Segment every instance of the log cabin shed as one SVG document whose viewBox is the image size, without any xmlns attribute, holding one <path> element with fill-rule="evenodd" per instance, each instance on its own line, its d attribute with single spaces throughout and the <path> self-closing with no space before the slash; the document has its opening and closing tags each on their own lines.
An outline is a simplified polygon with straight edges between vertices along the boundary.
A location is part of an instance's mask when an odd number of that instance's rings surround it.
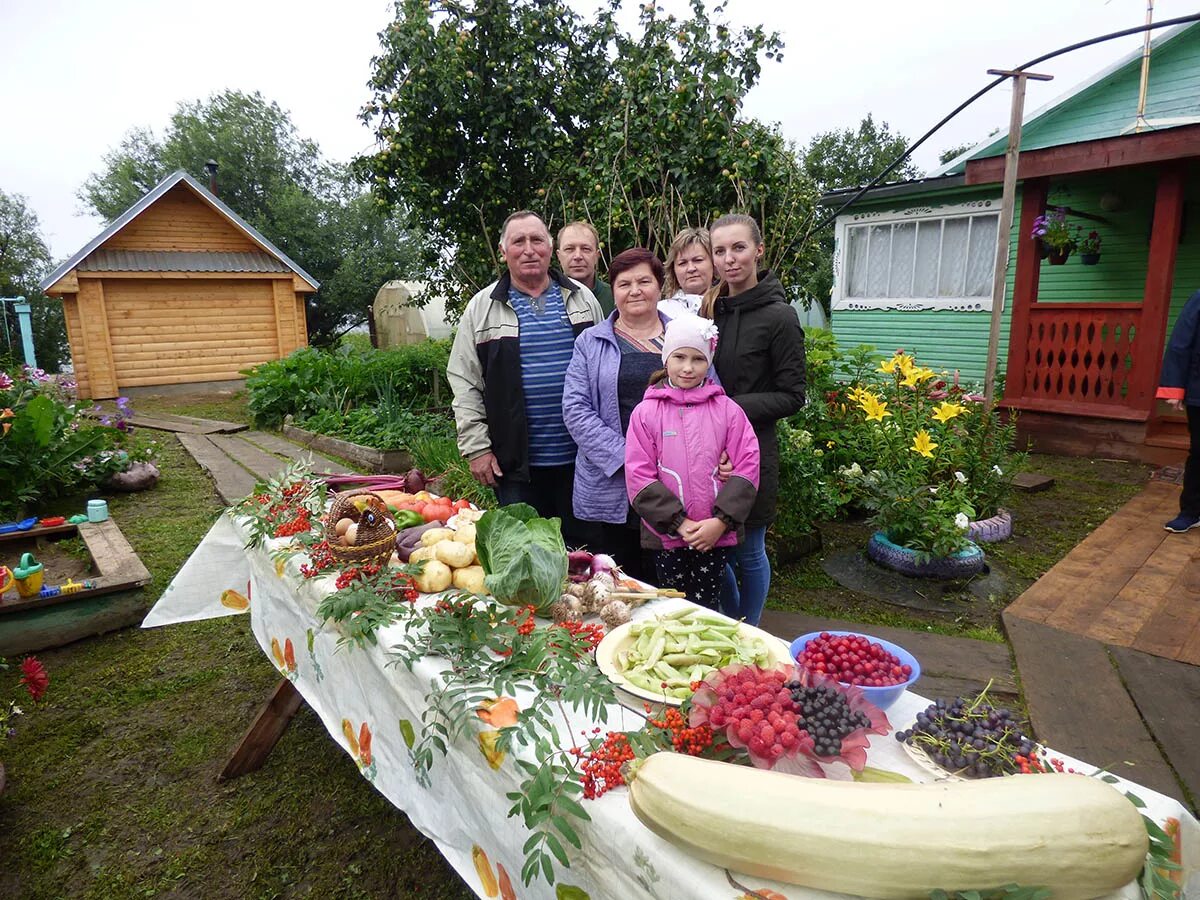
<svg viewBox="0 0 1200 900">
<path fill-rule="evenodd" d="M 63 301 L 68 339 L 80 396 L 96 399 L 113 398 L 128 388 L 239 380 L 244 369 L 284 356 L 307 344 L 305 300 L 320 284 L 190 175 L 181 170 L 168 176 L 40 283 L 45 294 Z"/>
</svg>

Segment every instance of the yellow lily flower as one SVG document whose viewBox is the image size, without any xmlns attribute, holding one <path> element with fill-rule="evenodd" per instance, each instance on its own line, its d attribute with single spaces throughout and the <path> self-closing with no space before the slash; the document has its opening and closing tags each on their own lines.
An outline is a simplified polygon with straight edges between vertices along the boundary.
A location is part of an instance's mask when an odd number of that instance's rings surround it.
<svg viewBox="0 0 1200 900">
<path fill-rule="evenodd" d="M 893 374 L 901 357 L 894 356 L 885 360 L 880 363 L 878 371 L 887 374 Z"/>
<path fill-rule="evenodd" d="M 874 395 L 868 394 L 860 401 L 860 406 L 866 414 L 867 421 L 877 421 L 882 423 L 883 419 L 893 414 L 886 409 L 887 405 L 886 401 L 880 401 L 878 397 Z"/>
<path fill-rule="evenodd" d="M 933 450 L 939 445 L 931 440 L 930 435 L 927 430 L 921 429 L 914 437 L 913 444 L 910 449 L 927 458 L 933 458 Z"/>
<path fill-rule="evenodd" d="M 954 418 L 965 413 L 966 408 L 956 403 L 952 403 L 947 401 L 943 401 L 933 411 L 932 416 L 934 419 L 944 424 Z"/>
<path fill-rule="evenodd" d="M 903 376 L 907 377 L 911 374 L 915 367 L 915 362 L 913 357 L 905 354 L 899 354 L 896 358 L 900 370 Z"/>
</svg>

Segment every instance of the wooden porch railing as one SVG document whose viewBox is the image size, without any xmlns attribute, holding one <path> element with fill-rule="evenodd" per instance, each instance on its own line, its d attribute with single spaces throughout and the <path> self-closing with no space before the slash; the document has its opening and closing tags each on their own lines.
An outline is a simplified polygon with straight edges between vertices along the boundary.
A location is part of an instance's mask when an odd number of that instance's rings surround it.
<svg viewBox="0 0 1200 900">
<path fill-rule="evenodd" d="M 1019 408 L 1112 418 L 1145 419 L 1148 413 L 1132 395 L 1146 375 L 1138 369 L 1145 352 L 1139 353 L 1138 341 L 1143 309 L 1140 303 L 1083 304 L 1079 303 L 1035 303 L 1030 307 L 1026 336 L 1012 335 L 1013 340 L 1024 338 L 1023 389 L 1019 396 L 1006 396 L 1005 404 Z"/>
</svg>

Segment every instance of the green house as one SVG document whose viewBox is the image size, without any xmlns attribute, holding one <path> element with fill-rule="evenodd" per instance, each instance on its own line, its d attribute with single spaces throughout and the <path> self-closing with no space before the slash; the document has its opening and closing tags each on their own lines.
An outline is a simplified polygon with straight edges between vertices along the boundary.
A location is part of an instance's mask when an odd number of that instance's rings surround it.
<svg viewBox="0 0 1200 900">
<path fill-rule="evenodd" d="M 1020 430 L 1046 451 L 1164 460 L 1176 458 L 1188 442 L 1182 420 L 1154 399 L 1167 334 L 1184 303 L 1200 283 L 1200 22 L 1166 31 L 1152 42 L 1143 115 L 1138 116 L 1143 54 L 1140 49 L 1024 120 L 999 357 L 1004 407 L 1020 411 Z M 901 348 L 916 354 L 919 362 L 979 384 L 984 380 L 1006 136 L 996 134 L 927 178 L 875 187 L 837 217 L 831 326 L 842 346 L 870 343 L 885 351 Z M 1042 258 L 1044 249 L 1033 235 L 1035 218 L 1055 208 L 1064 210 L 1069 228 L 1101 237 L 1100 260 L 1073 255 L 1064 262 Z M 855 191 L 846 189 L 823 196 L 823 203 L 837 207 Z"/>
</svg>

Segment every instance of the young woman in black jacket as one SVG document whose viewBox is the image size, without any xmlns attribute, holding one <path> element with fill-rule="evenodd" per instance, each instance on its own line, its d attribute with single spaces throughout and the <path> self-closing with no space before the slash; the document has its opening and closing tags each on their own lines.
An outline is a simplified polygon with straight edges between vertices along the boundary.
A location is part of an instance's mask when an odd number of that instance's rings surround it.
<svg viewBox="0 0 1200 900">
<path fill-rule="evenodd" d="M 804 337 L 796 311 L 791 307 L 775 274 L 757 267 L 765 249 L 756 220 L 747 215 L 725 215 L 710 225 L 714 267 L 721 283 L 707 296 L 701 313 L 713 319 L 720 333 L 714 364 L 726 393 L 740 405 L 754 427 L 760 446 L 761 460 L 760 483 L 756 502 L 745 524 L 745 540 L 737 547 L 734 566 L 727 573 L 721 608 L 728 615 L 757 625 L 769 590 L 771 572 L 765 549 L 765 533 L 775 517 L 779 480 L 779 452 L 775 423 L 799 410 L 805 402 L 805 360 Z"/>
</svg>

